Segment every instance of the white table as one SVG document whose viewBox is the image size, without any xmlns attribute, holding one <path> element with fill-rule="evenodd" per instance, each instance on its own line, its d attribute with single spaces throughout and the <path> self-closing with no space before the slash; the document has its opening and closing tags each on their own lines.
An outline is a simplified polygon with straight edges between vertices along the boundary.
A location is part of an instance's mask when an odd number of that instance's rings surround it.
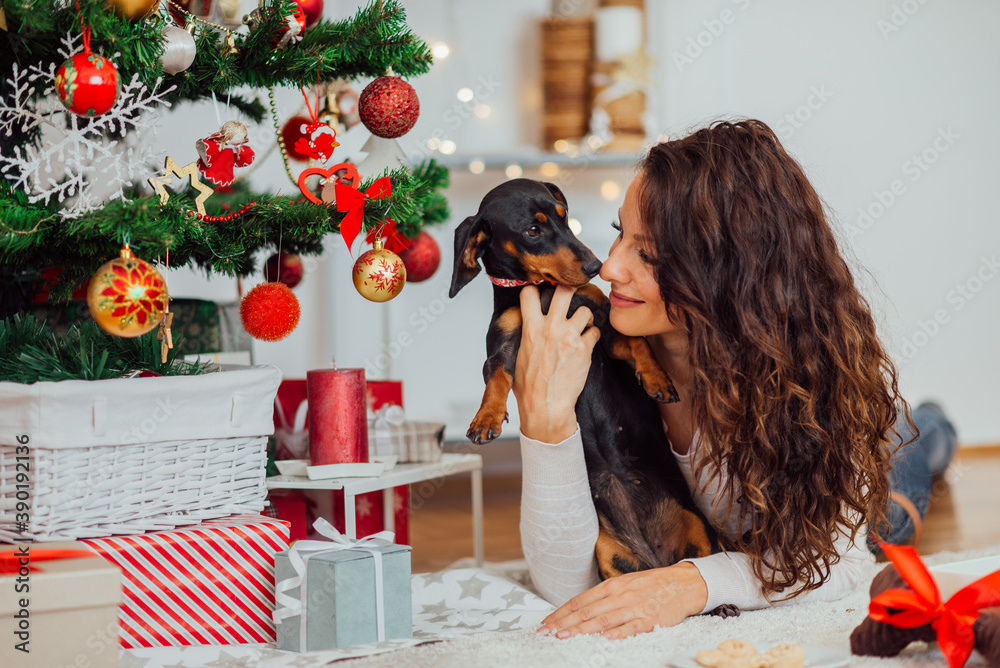
<svg viewBox="0 0 1000 668">
<path fill-rule="evenodd" d="M 310 480 L 306 477 L 277 475 L 267 478 L 267 488 L 273 489 L 343 490 L 345 507 L 345 532 L 348 538 L 357 539 L 355 497 L 360 494 L 383 489 L 384 526 L 386 530 L 395 530 L 395 518 L 392 488 L 402 485 L 434 480 L 469 471 L 471 479 L 474 547 L 475 564 L 481 567 L 483 563 L 483 529 L 482 456 L 474 453 L 444 453 L 438 462 L 400 464 L 376 477 L 343 478 L 320 480 Z"/>
</svg>

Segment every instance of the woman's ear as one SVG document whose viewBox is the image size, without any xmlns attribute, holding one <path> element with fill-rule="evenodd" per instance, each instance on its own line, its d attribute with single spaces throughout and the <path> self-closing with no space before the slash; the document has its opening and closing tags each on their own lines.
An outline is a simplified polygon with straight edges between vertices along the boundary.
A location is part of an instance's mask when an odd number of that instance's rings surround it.
<svg viewBox="0 0 1000 668">
<path fill-rule="evenodd" d="M 456 228 L 454 246 L 454 268 L 449 297 L 452 298 L 467 284 L 480 273 L 481 269 L 479 262 L 484 253 L 490 237 L 485 225 L 478 215 L 467 218 Z"/>
</svg>

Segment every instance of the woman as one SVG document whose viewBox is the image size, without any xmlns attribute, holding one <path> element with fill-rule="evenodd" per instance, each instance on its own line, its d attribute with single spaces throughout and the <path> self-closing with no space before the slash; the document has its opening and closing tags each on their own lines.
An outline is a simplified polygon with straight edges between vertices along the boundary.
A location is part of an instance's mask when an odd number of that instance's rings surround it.
<svg viewBox="0 0 1000 668">
<path fill-rule="evenodd" d="M 747 609 L 802 600 L 834 600 L 853 590 L 869 554 L 863 541 L 867 526 L 886 526 L 886 508 L 898 526 L 912 520 L 888 504 L 890 453 L 907 440 L 912 423 L 898 394 L 896 370 L 877 336 L 871 313 L 840 253 L 819 198 L 800 167 L 763 122 L 719 122 L 688 137 L 652 147 L 627 193 L 615 227 L 620 232 L 599 275 L 611 284 L 611 324 L 623 334 L 645 337 L 674 382 L 681 401 L 659 406 L 671 449 L 702 512 L 737 549 L 600 582 L 593 555 L 598 529 L 574 412 L 599 335 L 585 307 L 566 317 L 573 290 L 559 286 L 546 316 L 541 313 L 536 288 L 521 291 L 523 327 L 514 386 L 521 421 L 523 466 L 522 543 L 534 583 L 545 597 L 562 606 L 545 620 L 539 631 L 560 637 L 599 632 L 612 639 L 671 625 L 726 603 Z"/>
</svg>

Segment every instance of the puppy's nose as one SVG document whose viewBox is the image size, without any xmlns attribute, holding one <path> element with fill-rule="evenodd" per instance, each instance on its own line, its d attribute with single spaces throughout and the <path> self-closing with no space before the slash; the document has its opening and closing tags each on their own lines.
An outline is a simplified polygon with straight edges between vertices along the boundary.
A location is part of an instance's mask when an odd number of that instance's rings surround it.
<svg viewBox="0 0 1000 668">
<path fill-rule="evenodd" d="M 583 273 L 590 278 L 592 278 L 598 274 L 602 266 L 602 261 L 596 260 L 582 267 Z"/>
</svg>

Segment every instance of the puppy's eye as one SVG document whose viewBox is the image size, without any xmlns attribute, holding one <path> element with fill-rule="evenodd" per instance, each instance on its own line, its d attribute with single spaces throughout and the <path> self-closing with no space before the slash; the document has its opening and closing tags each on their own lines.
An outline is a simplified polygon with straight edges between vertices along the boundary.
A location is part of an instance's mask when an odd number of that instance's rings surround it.
<svg viewBox="0 0 1000 668">
<path fill-rule="evenodd" d="M 525 233 L 530 237 L 537 237 L 540 233 L 540 229 L 538 225 L 533 225 L 526 229 Z"/>
</svg>

